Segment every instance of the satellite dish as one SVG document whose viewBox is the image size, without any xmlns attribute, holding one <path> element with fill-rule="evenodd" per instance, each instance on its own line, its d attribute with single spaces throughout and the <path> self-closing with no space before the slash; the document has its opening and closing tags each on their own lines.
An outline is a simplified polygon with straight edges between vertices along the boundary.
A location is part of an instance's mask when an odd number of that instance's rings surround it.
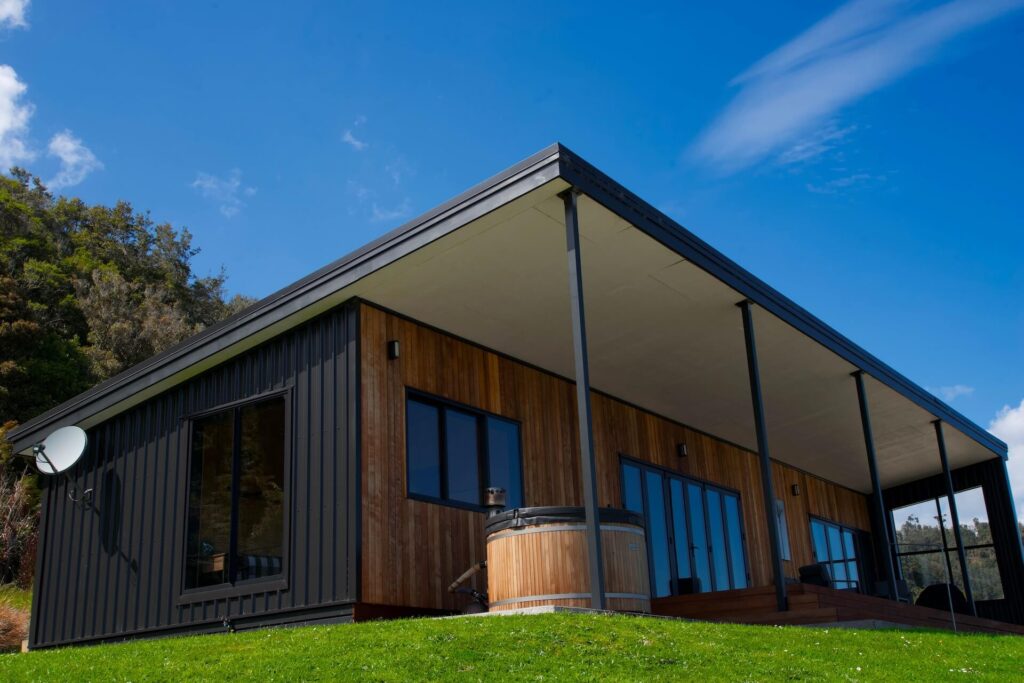
<svg viewBox="0 0 1024 683">
<path fill-rule="evenodd" d="M 44 441 L 35 448 L 36 464 L 38 470 L 44 474 L 56 474 L 70 469 L 81 457 L 85 451 L 87 443 L 87 436 L 85 431 L 76 426 L 67 426 L 58 429 L 50 434 Z"/>
<path fill-rule="evenodd" d="M 36 467 L 40 473 L 48 475 L 62 474 L 67 484 L 67 497 L 75 504 L 87 508 L 91 506 L 93 489 L 81 490 L 66 472 L 84 455 L 87 444 L 87 432 L 76 426 L 66 426 L 53 431 L 44 441 L 33 446 L 32 451 Z"/>
</svg>

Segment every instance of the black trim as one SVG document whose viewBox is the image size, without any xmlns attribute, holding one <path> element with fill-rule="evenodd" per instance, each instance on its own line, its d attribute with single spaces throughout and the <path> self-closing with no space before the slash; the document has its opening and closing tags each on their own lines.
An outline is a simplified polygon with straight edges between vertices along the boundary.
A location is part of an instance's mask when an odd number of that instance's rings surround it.
<svg viewBox="0 0 1024 683">
<path fill-rule="evenodd" d="M 886 547 L 881 554 L 884 573 L 889 589 L 889 595 L 894 601 L 900 597 L 897 588 L 895 567 L 893 561 L 893 539 L 889 515 L 886 514 L 877 462 L 865 384 L 863 378 L 863 372 L 859 370 L 851 374 L 855 381 L 859 408 L 873 494 L 869 503 L 873 503 L 872 516 L 882 538 L 886 540 Z"/>
<path fill-rule="evenodd" d="M 692 262 L 937 417 L 944 420 L 1002 458 L 1007 458 L 1007 445 L 913 383 L 716 250 L 560 144 L 556 143 L 440 206 L 270 296 L 255 305 L 21 425 L 6 436 L 18 452 L 28 448 L 47 428 L 61 424 L 93 423 L 110 411 L 122 412 L 121 402 L 131 400 L 144 389 L 166 381 L 162 389 L 176 385 L 175 374 L 189 369 L 202 360 L 228 349 L 267 327 L 282 322 L 351 283 L 431 241 L 557 178 L 562 178 L 661 243 Z"/>
<path fill-rule="evenodd" d="M 816 521 L 825 525 L 839 528 L 841 540 L 843 532 L 849 532 L 854 539 L 856 555 L 853 559 L 857 566 L 858 575 L 856 592 L 860 593 L 869 594 L 867 583 L 865 579 L 865 565 L 862 538 L 863 531 L 818 515 L 810 514 L 808 528 L 811 539 L 811 549 L 813 557 L 815 551 L 813 530 L 810 526 L 812 522 Z M 830 566 L 837 563 L 846 563 L 850 561 L 846 557 L 845 547 L 842 547 L 844 560 L 832 560 L 830 551 L 831 543 L 826 532 L 826 550 L 829 560 L 821 563 Z M 837 580 L 834 575 L 830 577 L 834 584 Z M 848 577 L 844 581 L 852 583 Z M 814 562 L 819 562 L 815 555 Z"/>
<path fill-rule="evenodd" d="M 231 411 L 233 424 L 231 514 L 231 524 L 228 557 L 228 580 L 220 584 L 193 588 L 185 587 L 186 576 L 182 571 L 176 602 L 179 606 L 202 602 L 207 600 L 228 598 L 260 592 L 287 590 L 289 586 L 291 541 L 293 533 L 291 527 L 290 510 L 293 498 L 291 489 L 294 454 L 292 409 L 294 404 L 291 384 L 284 388 L 263 393 L 192 413 L 182 419 L 187 420 L 187 447 L 185 456 L 188 471 L 183 492 L 185 515 L 182 558 L 188 557 L 188 524 L 192 477 L 192 452 L 196 421 Z M 241 412 L 243 408 L 278 399 L 282 399 L 284 424 L 283 485 L 284 498 L 282 504 L 281 573 L 270 576 L 237 581 L 237 534 L 241 460 Z M 236 385 L 235 392 L 240 392 Z"/>
<path fill-rule="evenodd" d="M 947 497 L 954 534 L 964 587 L 964 591 L 973 616 L 978 616 L 970 580 L 968 564 L 966 558 L 955 495 L 947 454 L 941 419 L 934 422 L 934 423 L 944 482 L 946 486 Z M 943 543 L 946 547 L 945 531 L 942 529 Z M 951 564 L 948 558 L 948 547 L 946 550 L 947 564 Z M 950 577 L 952 572 L 950 567 Z"/>
<path fill-rule="evenodd" d="M 1005 459 L 1007 455 L 1007 445 L 881 361 L 739 265 L 568 149 L 559 145 L 560 176 L 594 200 L 653 238 L 816 341 L 940 419 L 949 423 L 977 442 Z"/>
<path fill-rule="evenodd" d="M 514 425 L 518 431 L 518 451 L 517 460 L 519 475 L 520 495 L 524 503 L 526 497 L 523 467 L 522 422 L 518 420 L 487 411 L 474 406 L 407 386 L 404 407 L 406 441 L 405 446 L 405 489 L 406 497 L 413 500 L 463 509 L 478 512 L 486 512 L 487 508 L 482 505 L 484 485 L 479 492 L 481 504 L 474 504 L 449 498 L 447 490 L 447 442 L 445 417 L 447 409 L 470 414 L 477 419 L 477 453 L 479 482 L 483 484 L 491 480 L 488 437 L 489 433 L 488 418 Z M 440 497 L 409 491 L 410 454 L 408 435 L 408 403 L 410 399 L 435 407 L 438 411 Z"/>
<path fill-rule="evenodd" d="M 753 318 L 752 303 L 748 298 L 737 305 L 741 309 L 753 416 L 758 447 L 766 520 L 775 520 L 775 498 L 766 424 L 758 362 L 755 331 Z M 777 605 L 779 612 L 788 611 L 785 571 L 782 556 L 778 525 L 769 522 L 768 531 Z"/>
<path fill-rule="evenodd" d="M 674 521 L 672 513 L 671 479 L 679 480 L 682 485 L 682 503 L 686 526 L 691 577 L 695 575 L 696 566 L 693 541 L 693 521 L 690 512 L 690 495 L 688 485 L 695 485 L 701 489 L 701 505 L 710 585 L 707 593 L 733 589 L 732 550 L 729 543 L 725 509 L 725 496 L 734 497 L 737 502 L 739 531 L 743 547 L 743 567 L 746 587 L 751 586 L 750 562 L 743 510 L 743 498 L 740 491 L 709 480 L 702 479 L 620 453 L 618 467 L 621 499 L 625 505 L 625 478 L 622 474 L 624 465 L 629 465 L 639 470 L 641 474 L 640 482 L 644 522 L 650 515 L 648 487 L 644 473 L 650 471 L 662 477 L 662 491 L 668 548 L 670 581 L 670 594 L 677 595 L 679 578 Z M 714 549 L 708 513 L 707 490 L 716 491 L 720 496 L 724 536 L 722 540 L 730 586 L 726 588 L 715 588 Z M 654 576 L 653 548 L 648 533 L 647 538 L 648 565 L 653 596 Z M 626 512 L 637 514 L 634 510 Z"/>
</svg>

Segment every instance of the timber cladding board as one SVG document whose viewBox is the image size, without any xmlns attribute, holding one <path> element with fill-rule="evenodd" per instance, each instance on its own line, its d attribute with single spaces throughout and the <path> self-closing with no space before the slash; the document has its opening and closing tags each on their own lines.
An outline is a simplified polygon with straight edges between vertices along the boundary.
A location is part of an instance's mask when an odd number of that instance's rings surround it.
<svg viewBox="0 0 1024 683">
<path fill-rule="evenodd" d="M 458 610 L 465 600 L 446 593 L 447 585 L 472 564 L 485 558 L 484 513 L 410 499 L 406 495 L 405 400 L 407 389 L 416 389 L 521 422 L 525 506 L 581 505 L 575 390 L 571 382 L 364 302 L 360 309 L 362 472 L 361 602 Z M 621 508 L 620 459 L 621 454 L 740 492 L 752 585 L 771 584 L 771 565 L 757 455 L 595 391 L 592 397 L 599 505 Z M 870 530 L 866 496 L 776 462 L 772 468 L 777 497 L 785 502 L 793 560 L 787 563 L 787 573 L 795 576 L 797 567 L 813 561 L 808 519 L 811 514 L 859 529 Z M 388 360 L 386 344 L 391 340 L 400 341 L 400 358 Z M 482 592 L 487 584 L 484 575 L 477 575 L 472 584 Z M 688 457 L 677 456 L 678 443 L 687 443 Z M 800 496 L 790 494 L 793 483 L 800 484 Z"/>
<path fill-rule="evenodd" d="M 56 478 L 45 479 L 37 576 L 30 637 L 32 648 L 128 636 L 223 629 L 222 620 L 228 617 L 240 627 L 303 618 L 345 617 L 356 597 L 354 538 L 357 532 L 354 489 L 356 403 L 348 393 L 356 382 L 357 312 L 351 305 L 339 307 L 90 429 L 87 453 L 70 473 L 77 487 L 96 489 L 95 507 L 83 510 L 68 502 L 66 481 Z M 286 547 L 287 588 L 253 585 L 221 597 L 181 602 L 190 455 L 188 415 L 274 391 L 285 391 L 290 397 L 290 434 Z"/>
</svg>

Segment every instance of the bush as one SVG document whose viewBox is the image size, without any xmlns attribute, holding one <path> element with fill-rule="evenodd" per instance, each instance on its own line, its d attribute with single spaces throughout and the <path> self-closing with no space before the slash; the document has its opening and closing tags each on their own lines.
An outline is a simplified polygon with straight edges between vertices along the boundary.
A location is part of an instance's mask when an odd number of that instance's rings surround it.
<svg viewBox="0 0 1024 683">
<path fill-rule="evenodd" d="M 0 452 L 0 584 L 15 582 L 22 588 L 30 588 L 32 579 L 38 523 L 38 495 L 34 475 L 20 460 L 14 457 L 4 437 L 14 423 L 8 423 L 0 427 L 0 447 L 4 452 Z"/>
<path fill-rule="evenodd" d="M 23 640 L 28 637 L 29 612 L 9 604 L 0 603 L 0 652 L 9 651 L 19 651 Z"/>
</svg>

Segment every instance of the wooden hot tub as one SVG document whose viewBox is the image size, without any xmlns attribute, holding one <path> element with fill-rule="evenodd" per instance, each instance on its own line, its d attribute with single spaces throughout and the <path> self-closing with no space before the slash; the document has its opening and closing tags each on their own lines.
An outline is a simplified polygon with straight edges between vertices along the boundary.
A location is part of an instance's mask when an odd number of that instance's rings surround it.
<svg viewBox="0 0 1024 683">
<path fill-rule="evenodd" d="M 535 606 L 551 605 L 577 607 L 591 607 L 585 516 L 583 507 L 534 507 L 509 510 L 488 519 L 485 529 L 487 536 L 488 596 L 491 612 Z M 642 517 L 628 511 L 605 508 L 599 512 L 605 577 L 606 605 L 610 610 L 648 613 L 651 609 L 645 533 Z"/>
</svg>

